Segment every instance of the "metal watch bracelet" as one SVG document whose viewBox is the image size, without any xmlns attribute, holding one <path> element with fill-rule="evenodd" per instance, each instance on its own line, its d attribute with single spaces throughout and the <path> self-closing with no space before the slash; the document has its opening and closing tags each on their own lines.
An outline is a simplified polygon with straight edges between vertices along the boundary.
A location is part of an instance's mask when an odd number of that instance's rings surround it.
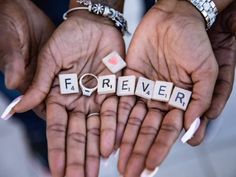
<svg viewBox="0 0 236 177">
<path fill-rule="evenodd" d="M 218 14 L 218 10 L 214 2 L 212 1 L 214 0 L 188 0 L 203 16 L 206 22 L 206 28 L 208 31 L 215 21 Z"/>
</svg>

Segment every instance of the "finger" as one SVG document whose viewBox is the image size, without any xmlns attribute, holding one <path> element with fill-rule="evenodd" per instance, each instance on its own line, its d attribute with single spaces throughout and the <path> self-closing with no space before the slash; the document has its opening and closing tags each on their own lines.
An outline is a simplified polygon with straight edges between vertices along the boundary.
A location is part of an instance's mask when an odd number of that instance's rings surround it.
<svg viewBox="0 0 236 177">
<path fill-rule="evenodd" d="M 146 114 L 147 110 L 145 103 L 141 101 L 138 101 L 134 107 L 129 117 L 128 123 L 124 134 L 120 148 L 120 151 L 118 165 L 119 172 L 122 174 L 124 174 L 126 167 L 126 165 L 133 149 L 137 136 L 143 120 Z"/>
<path fill-rule="evenodd" d="M 139 132 L 139 135 L 135 145 L 134 149 L 130 158 L 128 162 L 125 174 L 125 176 L 133 177 L 140 176 L 145 166 L 145 161 L 150 148 L 157 134 L 164 114 L 157 109 L 150 109 L 148 113 L 145 118 L 141 128 Z"/>
<path fill-rule="evenodd" d="M 32 83 L 24 95 L 23 99 L 18 103 L 14 109 L 18 113 L 27 111 L 35 107 L 41 103 L 44 100 L 48 93 L 51 87 L 53 81 L 56 75 L 58 74 L 60 67 L 56 62 L 52 55 L 53 55 L 49 48 L 50 47 L 45 47 L 40 54 L 38 59 L 37 68 L 34 78 Z"/>
<path fill-rule="evenodd" d="M 101 110 L 101 144 L 100 146 L 101 150 L 101 154 L 107 159 L 112 152 L 114 148 L 115 140 L 117 114 L 118 100 L 119 99 L 115 96 L 114 96 L 106 99 L 102 105 Z"/>
<path fill-rule="evenodd" d="M 207 110 L 210 106 L 214 89 L 215 84 L 218 73 L 218 67 L 216 63 L 214 64 L 217 66 L 212 66 L 211 69 L 201 69 L 206 71 L 203 72 L 203 71 L 192 74 L 193 86 L 192 98 L 185 113 L 184 124 L 185 129 L 189 129 L 191 125 L 195 119 L 202 116 Z"/>
<path fill-rule="evenodd" d="M 201 121 L 200 125 L 198 129 L 195 133 L 194 135 L 187 143 L 192 146 L 196 146 L 200 145 L 203 141 L 206 135 L 206 132 L 209 121 L 207 118 L 202 118 Z"/>
<path fill-rule="evenodd" d="M 68 118 L 67 113 L 65 107 L 57 103 L 48 101 L 47 104 L 47 108 L 46 112 L 47 116 L 47 133 L 48 149 L 49 163 L 51 171 L 53 177 L 64 177 L 65 173 L 65 167 L 66 157 L 65 153 L 66 149 L 65 146 L 66 142 L 65 139 L 66 135 L 67 119 Z"/>
<path fill-rule="evenodd" d="M 116 132 L 115 149 L 117 150 L 119 148 L 125 129 L 128 119 L 128 118 L 133 107 L 135 103 L 136 99 L 135 97 L 131 96 L 127 97 L 121 97 L 119 101 L 118 112 L 118 120 Z"/>
<path fill-rule="evenodd" d="M 92 116 L 87 118 L 87 141 L 86 160 L 86 177 L 97 177 L 99 172 L 99 167 L 100 159 L 99 155 L 100 155 L 99 147 L 100 133 L 100 125 L 99 116 Z"/>
<path fill-rule="evenodd" d="M 25 75 L 25 59 L 22 53 L 21 49 L 21 45 L 17 33 L 10 28 L 9 25 L 7 25 L 0 29 L 1 38 L 0 39 L 0 53 L 1 59 L 0 63 L 1 65 L 1 69 L 4 73 L 5 77 L 5 83 L 7 88 L 10 89 L 15 89 L 19 87 Z"/>
<path fill-rule="evenodd" d="M 148 154 L 146 162 L 146 169 L 150 171 L 152 171 L 161 164 L 168 154 L 171 148 L 177 139 L 183 127 L 183 112 L 180 110 L 174 109 L 169 112 L 168 112 L 164 118 L 162 123 L 158 134 L 153 145 L 152 146 Z"/>
<path fill-rule="evenodd" d="M 67 138 L 67 157 L 66 172 L 66 176 L 69 177 L 79 177 L 77 176 L 84 177 L 85 175 L 85 170 L 84 172 L 85 166 L 85 157 L 86 149 L 85 151 L 86 139 L 86 126 L 85 113 L 80 111 L 76 111 L 78 112 L 71 112 L 69 115 L 69 120 Z"/>
<path fill-rule="evenodd" d="M 214 90 L 213 97 L 210 108 L 207 111 L 207 112 L 203 115 L 209 119 L 214 119 L 218 117 L 224 108 L 231 93 L 233 87 L 235 68 L 235 60 L 234 56 L 223 56 L 226 57 L 223 61 L 222 58 L 219 62 L 220 68 L 218 76 Z M 230 52 L 233 54 L 234 54 L 234 52 Z M 228 55 L 230 54 L 226 54 L 224 55 Z"/>
</svg>

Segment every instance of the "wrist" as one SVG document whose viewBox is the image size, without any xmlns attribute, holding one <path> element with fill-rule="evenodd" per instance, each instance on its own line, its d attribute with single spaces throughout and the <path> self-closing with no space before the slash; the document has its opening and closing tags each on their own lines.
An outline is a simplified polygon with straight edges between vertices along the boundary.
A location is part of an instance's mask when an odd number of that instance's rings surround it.
<svg viewBox="0 0 236 177">
<path fill-rule="evenodd" d="M 118 11 L 121 12 L 123 12 L 124 0 L 89 0 L 93 3 L 98 3 L 109 6 L 109 7 L 113 8 Z M 78 0 L 70 0 L 70 3 L 69 8 L 72 8 L 82 6 L 76 1 Z"/>
<path fill-rule="evenodd" d="M 217 8 L 219 12 L 223 11 L 226 7 L 234 1 L 235 0 L 213 0 L 213 1 L 216 5 Z"/>
<path fill-rule="evenodd" d="M 69 13 L 70 15 L 73 11 L 73 14 L 79 14 L 81 13 L 77 12 L 76 11 L 86 10 L 98 16 L 106 17 L 108 19 L 113 22 L 114 26 L 121 31 L 123 35 L 126 34 L 130 34 L 128 31 L 127 21 L 124 17 L 122 13 L 121 13 L 115 9 L 107 5 L 99 3 L 95 3 L 89 0 L 77 0 L 76 2 L 77 6 L 75 7 L 70 8 L 67 12 L 64 13 L 63 18 L 65 21 L 67 18 Z M 71 1 L 74 2 L 71 4 L 74 4 L 75 1 Z M 74 13 L 75 11 L 76 13 Z"/>
<path fill-rule="evenodd" d="M 112 21 L 107 18 L 104 18 L 106 17 L 96 15 L 85 10 L 79 10 L 77 11 L 72 12 L 67 16 L 69 17 L 76 18 L 80 18 L 88 20 L 93 22 L 97 22 L 102 24 L 107 25 L 114 27 L 115 27 Z"/>
</svg>

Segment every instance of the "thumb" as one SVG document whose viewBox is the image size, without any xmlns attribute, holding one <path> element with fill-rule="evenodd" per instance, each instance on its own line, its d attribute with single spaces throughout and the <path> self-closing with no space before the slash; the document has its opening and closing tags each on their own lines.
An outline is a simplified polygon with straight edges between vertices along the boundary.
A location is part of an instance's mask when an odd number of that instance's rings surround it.
<svg viewBox="0 0 236 177">
<path fill-rule="evenodd" d="M 21 101 L 14 107 L 14 111 L 18 113 L 25 112 L 36 107 L 37 106 L 45 99 L 50 90 L 53 81 L 55 76 L 59 71 L 59 68 L 52 56 L 51 52 L 48 52 L 49 49 L 45 46 L 42 50 L 42 51 L 39 55 L 36 72 L 33 81 L 26 92 L 25 93 Z"/>
<path fill-rule="evenodd" d="M 5 84 L 8 89 L 15 89 L 19 88 L 22 83 L 23 78 L 24 80 L 25 74 L 25 61 L 20 51 L 16 51 L 16 50 L 14 51 L 5 53 L 1 59 L 4 63 L 3 70 L 4 70 L 5 80 Z"/>
<path fill-rule="evenodd" d="M 210 107 L 213 93 L 218 72 L 218 68 L 216 62 L 214 66 L 210 69 L 209 68 L 203 71 L 198 71 L 192 75 L 194 86 L 193 84 L 193 89 L 192 98 L 188 107 L 185 114 L 184 121 L 184 125 L 185 129 L 189 129 L 191 125 L 195 119 L 202 116 L 208 109 Z"/>
<path fill-rule="evenodd" d="M 10 89 L 15 89 L 19 87 L 25 74 L 25 58 L 23 54 L 22 55 L 21 45 L 17 34 L 14 30 L 10 29 L 8 29 L 5 24 L 5 28 L 1 28 L 0 31 L 1 36 L 0 39 L 0 66 L 5 75 L 5 83 L 7 88 Z M 2 26 L 1 23 L 0 26 Z"/>
</svg>

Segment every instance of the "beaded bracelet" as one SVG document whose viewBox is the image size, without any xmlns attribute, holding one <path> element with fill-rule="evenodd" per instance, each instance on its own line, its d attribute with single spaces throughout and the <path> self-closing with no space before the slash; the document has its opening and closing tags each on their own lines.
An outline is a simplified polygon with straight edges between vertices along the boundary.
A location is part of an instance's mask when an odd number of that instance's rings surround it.
<svg viewBox="0 0 236 177">
<path fill-rule="evenodd" d="M 127 20 L 124 18 L 123 14 L 108 6 L 98 3 L 92 3 L 91 1 L 87 0 L 77 0 L 76 2 L 79 4 L 85 6 L 83 7 L 77 7 L 70 9 L 66 12 L 64 13 L 63 18 L 65 20 L 67 19 L 67 15 L 72 12 L 74 11 L 81 10 L 87 10 L 92 13 L 96 15 L 98 15 L 106 17 L 113 21 L 116 28 L 117 27 L 123 34 L 127 34 L 130 35 L 129 31 L 128 30 Z"/>
</svg>

